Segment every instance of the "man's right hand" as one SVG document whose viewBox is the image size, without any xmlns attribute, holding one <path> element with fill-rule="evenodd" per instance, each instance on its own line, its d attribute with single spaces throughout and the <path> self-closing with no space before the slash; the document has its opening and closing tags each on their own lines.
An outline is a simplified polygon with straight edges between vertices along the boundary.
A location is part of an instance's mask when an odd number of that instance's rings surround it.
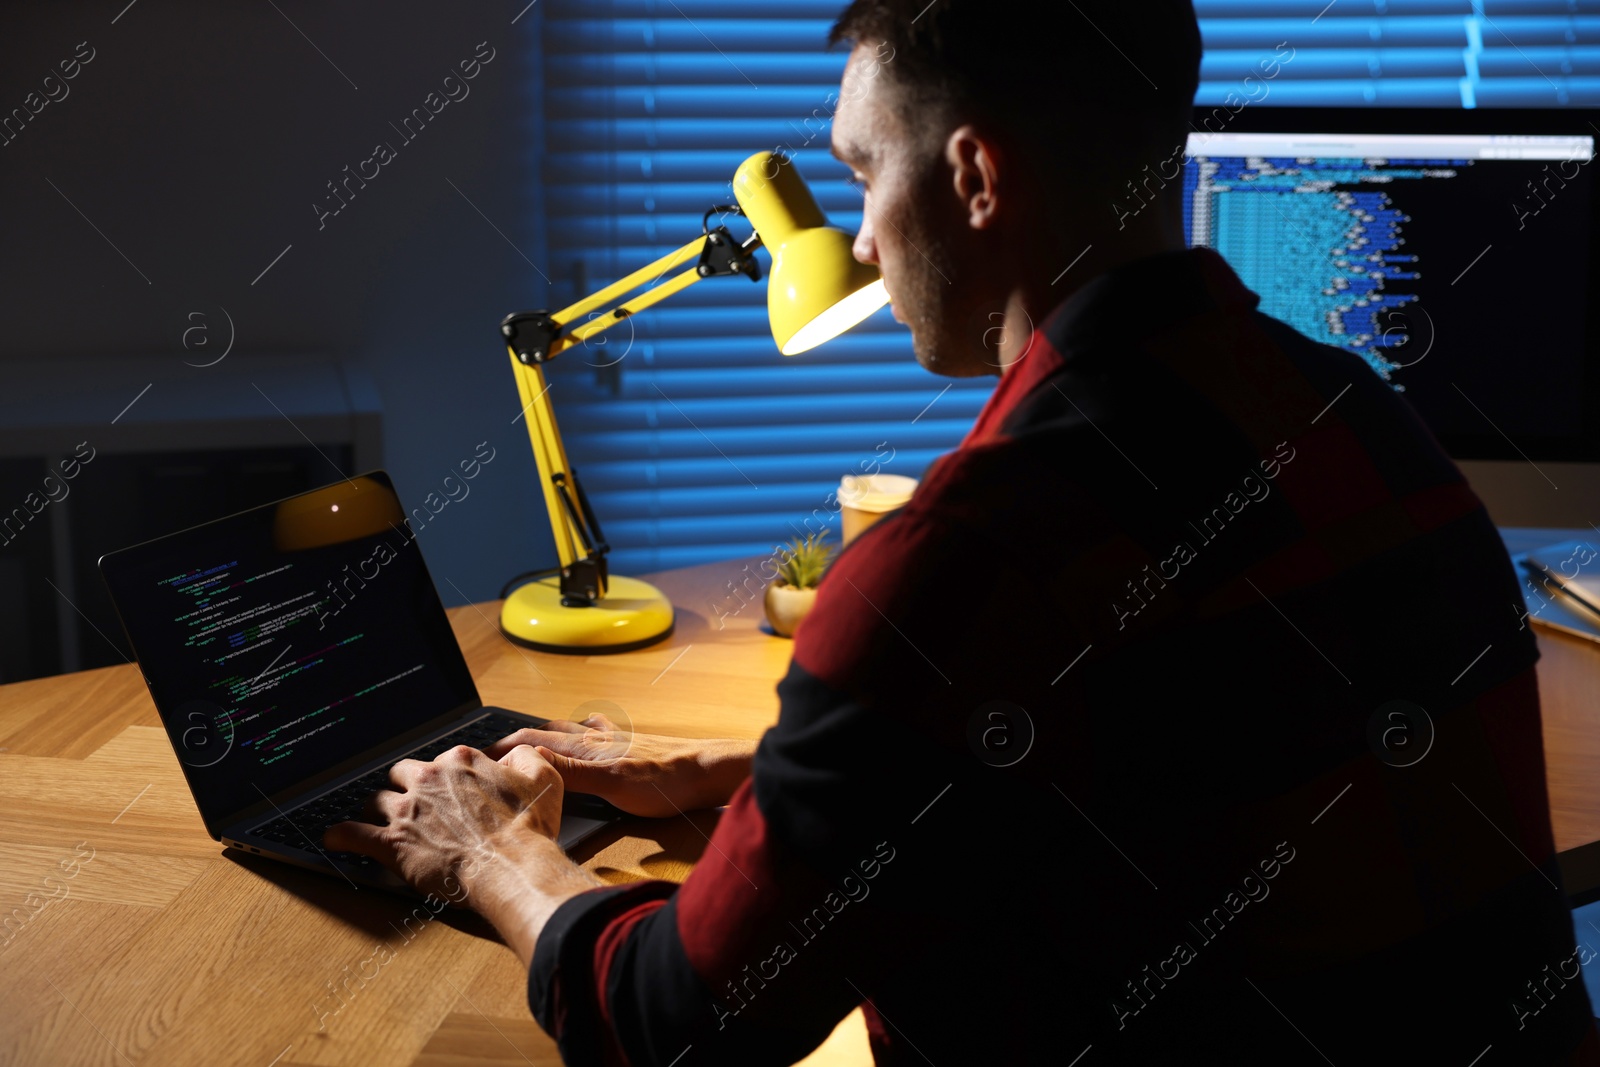
<svg viewBox="0 0 1600 1067">
<path fill-rule="evenodd" d="M 484 749 L 495 760 L 519 745 L 532 745 L 562 775 L 565 792 L 595 794 L 630 814 L 648 817 L 667 817 L 689 810 L 722 806 L 749 774 L 756 740 L 694 739 L 625 732 L 604 716 L 597 713 L 579 722 L 553 720 L 543 727 L 521 729 Z"/>
</svg>

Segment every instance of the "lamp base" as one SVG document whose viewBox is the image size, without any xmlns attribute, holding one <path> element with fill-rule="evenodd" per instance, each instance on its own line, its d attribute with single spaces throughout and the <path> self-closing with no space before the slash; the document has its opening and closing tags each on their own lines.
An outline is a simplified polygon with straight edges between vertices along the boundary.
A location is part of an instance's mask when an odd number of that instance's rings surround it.
<svg viewBox="0 0 1600 1067">
<path fill-rule="evenodd" d="M 500 630 L 513 642 L 540 651 L 579 655 L 617 653 L 646 647 L 670 636 L 675 625 L 672 603 L 656 587 L 637 579 L 612 574 L 608 581 L 608 594 L 589 607 L 567 607 L 562 604 L 558 577 L 533 581 L 514 590 L 501 607 Z"/>
</svg>

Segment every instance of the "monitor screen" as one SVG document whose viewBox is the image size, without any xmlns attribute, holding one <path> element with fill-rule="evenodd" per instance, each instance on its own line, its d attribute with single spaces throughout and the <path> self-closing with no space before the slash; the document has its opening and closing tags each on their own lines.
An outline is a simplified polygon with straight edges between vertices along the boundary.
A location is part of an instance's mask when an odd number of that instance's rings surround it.
<svg viewBox="0 0 1600 1067">
<path fill-rule="evenodd" d="M 1189 134 L 1184 175 L 1184 222 L 1189 243 L 1218 250 L 1261 300 L 1261 310 L 1312 338 L 1350 352 L 1406 397 L 1456 459 L 1600 460 L 1594 303 L 1595 149 L 1600 120 L 1590 111 L 1449 111 L 1410 109 L 1278 109 L 1258 106 Z"/>
<path fill-rule="evenodd" d="M 126 632 L 206 821 L 234 814 L 478 700 L 476 691 L 401 506 L 386 476 L 378 471 L 107 555 L 100 564 Z"/>
</svg>

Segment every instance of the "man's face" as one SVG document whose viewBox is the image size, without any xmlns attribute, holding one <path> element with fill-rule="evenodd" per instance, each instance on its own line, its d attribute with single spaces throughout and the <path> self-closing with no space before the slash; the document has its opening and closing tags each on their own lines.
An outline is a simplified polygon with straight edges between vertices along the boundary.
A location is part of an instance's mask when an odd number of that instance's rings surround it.
<svg viewBox="0 0 1600 1067">
<path fill-rule="evenodd" d="M 999 373 L 997 316 L 984 313 L 983 248 L 967 225 L 964 208 L 955 192 L 943 149 L 946 130 L 911 129 L 895 106 L 901 89 L 883 72 L 892 62 L 892 52 L 877 42 L 858 43 L 848 60 L 832 125 L 832 153 L 849 167 L 864 196 L 864 219 L 852 250 L 858 260 L 878 266 L 890 298 L 893 317 L 911 327 L 915 357 L 927 369 L 950 377 Z"/>
</svg>

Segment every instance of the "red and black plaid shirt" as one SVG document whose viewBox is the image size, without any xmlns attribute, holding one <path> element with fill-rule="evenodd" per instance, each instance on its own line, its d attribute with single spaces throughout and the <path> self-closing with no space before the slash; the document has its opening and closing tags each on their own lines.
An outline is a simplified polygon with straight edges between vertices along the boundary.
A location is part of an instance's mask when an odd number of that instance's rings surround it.
<svg viewBox="0 0 1600 1067">
<path fill-rule="evenodd" d="M 599 888 L 563 904 L 540 937 L 529 983 L 530 1006 L 571 1064 L 789 1063 L 807 1053 L 854 1007 L 864 1005 L 880 1063 L 1106 1063 L 1471 1062 L 1492 1045 L 1495 1063 L 1556 1063 L 1591 1027 L 1551 853 L 1532 636 L 1508 557 L 1480 502 L 1410 407 L 1356 356 L 1316 344 L 1255 310 L 1257 301 L 1216 253 L 1201 249 L 1148 258 L 1095 278 L 1055 309 L 1005 376 L 962 446 L 933 464 L 909 505 L 855 541 L 827 574 L 780 688 L 781 712 L 689 881 Z"/>
</svg>

